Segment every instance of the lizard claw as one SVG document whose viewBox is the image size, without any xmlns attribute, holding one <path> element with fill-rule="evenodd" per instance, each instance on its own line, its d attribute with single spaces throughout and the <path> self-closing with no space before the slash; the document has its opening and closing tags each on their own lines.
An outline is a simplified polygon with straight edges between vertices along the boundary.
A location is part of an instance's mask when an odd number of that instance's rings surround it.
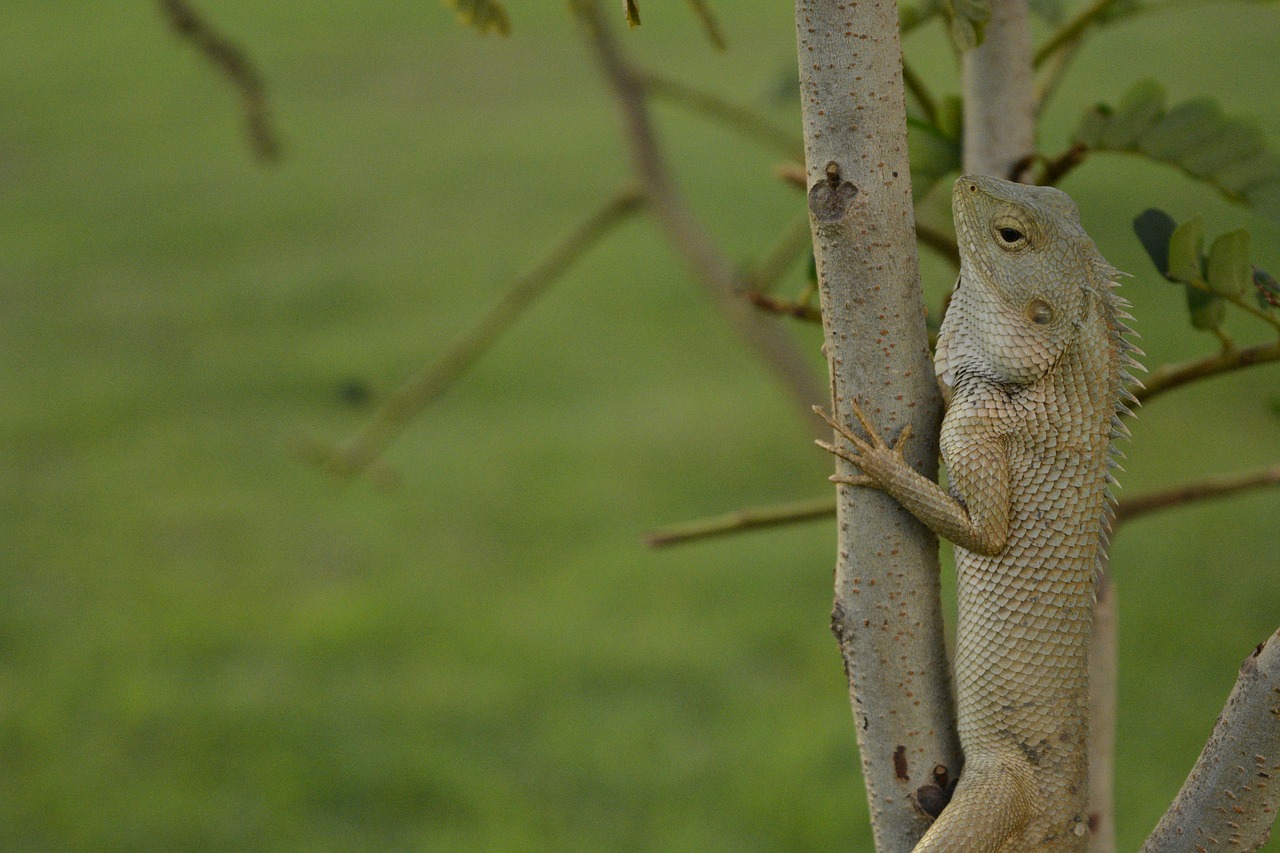
<svg viewBox="0 0 1280 853">
<path fill-rule="evenodd" d="M 871 478 L 865 475 L 844 476 L 838 475 L 832 475 L 827 478 L 832 483 L 843 485 L 859 487 L 877 487 L 878 484 Z"/>
</svg>

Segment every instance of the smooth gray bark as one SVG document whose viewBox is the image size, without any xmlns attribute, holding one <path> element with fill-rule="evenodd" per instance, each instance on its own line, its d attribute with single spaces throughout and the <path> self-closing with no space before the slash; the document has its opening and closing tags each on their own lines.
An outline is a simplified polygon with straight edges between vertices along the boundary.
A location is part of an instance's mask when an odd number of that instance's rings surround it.
<svg viewBox="0 0 1280 853">
<path fill-rule="evenodd" d="M 855 396 L 879 429 L 892 438 L 909 422 L 915 432 L 905 456 L 924 476 L 936 477 L 941 406 L 928 348 L 916 253 L 896 5 L 888 0 L 797 0 L 796 16 L 810 211 L 836 417 L 851 421 L 848 399 Z M 838 547 L 832 624 L 845 663 L 877 850 L 886 853 L 910 850 L 932 820 L 914 801 L 917 790 L 935 788 L 941 771 L 955 779 L 960 766 L 940 608 L 937 539 L 894 500 L 873 489 L 840 487 Z M 841 474 L 856 473 L 839 461 Z"/>
<path fill-rule="evenodd" d="M 991 0 L 991 17 L 986 26 L 983 44 L 963 55 L 964 135 L 963 169 L 966 174 L 983 174 L 1016 180 L 1015 168 L 1034 152 L 1035 116 L 1033 56 L 1027 0 Z"/>
<path fill-rule="evenodd" d="M 1275 633 L 1244 660 L 1236 683 L 1202 753 L 1175 800 L 1142 848 L 1143 853 L 1175 853 L 1199 851 L 1254 851 L 1267 842 L 1280 800 L 1280 631 Z"/>
</svg>

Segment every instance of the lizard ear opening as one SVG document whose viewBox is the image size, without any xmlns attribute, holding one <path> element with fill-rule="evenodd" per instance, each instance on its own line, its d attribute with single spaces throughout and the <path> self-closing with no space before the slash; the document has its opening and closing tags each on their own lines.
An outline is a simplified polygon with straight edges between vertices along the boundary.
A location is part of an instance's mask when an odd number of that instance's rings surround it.
<svg viewBox="0 0 1280 853">
<path fill-rule="evenodd" d="M 1054 318 L 1054 312 L 1052 306 L 1042 299 L 1034 299 L 1027 304 L 1024 310 L 1025 315 L 1032 323 L 1042 326 L 1046 326 L 1052 323 Z"/>
</svg>

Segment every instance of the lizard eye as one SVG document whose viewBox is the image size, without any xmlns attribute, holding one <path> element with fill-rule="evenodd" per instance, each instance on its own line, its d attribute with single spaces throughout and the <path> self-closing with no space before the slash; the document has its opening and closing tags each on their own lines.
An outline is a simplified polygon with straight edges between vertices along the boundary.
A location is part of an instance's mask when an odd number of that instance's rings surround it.
<svg viewBox="0 0 1280 853">
<path fill-rule="evenodd" d="M 993 234 L 1001 248 L 1011 251 L 1019 251 L 1027 247 L 1029 242 L 1025 227 L 1017 219 L 1007 216 L 1002 216 L 992 223 Z"/>
<path fill-rule="evenodd" d="M 1047 325 L 1052 322 L 1054 314 L 1052 307 L 1046 302 L 1039 299 L 1031 301 L 1026 307 L 1025 311 L 1027 318 L 1037 325 Z"/>
</svg>

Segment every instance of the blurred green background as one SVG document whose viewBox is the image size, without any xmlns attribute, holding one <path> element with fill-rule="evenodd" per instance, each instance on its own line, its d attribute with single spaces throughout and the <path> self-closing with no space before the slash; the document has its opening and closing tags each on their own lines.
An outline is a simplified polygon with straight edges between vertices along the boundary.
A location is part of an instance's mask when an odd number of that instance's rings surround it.
<svg viewBox="0 0 1280 853">
<path fill-rule="evenodd" d="M 0 846 L 7 850 L 870 850 L 844 678 L 828 625 L 834 524 L 825 522 L 651 553 L 640 545 L 643 530 L 728 509 L 826 495 L 829 462 L 809 444 L 809 425 L 733 336 L 647 221 L 628 224 L 577 267 L 389 454 L 402 488 L 342 487 L 289 455 L 299 438 L 341 439 L 370 413 L 356 387 L 382 397 L 484 312 L 511 279 L 627 174 L 611 106 L 561 3 L 511 4 L 513 37 L 478 39 L 435 2 L 202 2 L 197 8 L 248 50 L 264 75 L 288 150 L 279 167 L 261 168 L 246 150 L 236 96 L 147 3 L 85 4 L 8 0 L 0 39 L 0 321 L 3 333 L 0 573 Z M 1125 528 L 1112 548 L 1123 619 L 1118 797 L 1122 849 L 1134 849 L 1178 789 L 1248 651 L 1280 623 L 1280 573 L 1275 572 L 1280 495 L 1273 491 L 1165 513 Z M 1115 26 L 1090 41 L 1044 123 L 1044 149 L 1058 151 L 1083 107 L 1156 73 L 1176 100 L 1213 93 L 1230 113 L 1253 112 L 1277 141 L 1275 11 L 1246 4 L 1193 6 Z M 1215 341 L 1186 327 L 1181 293 L 1154 276 L 1127 224 L 1145 206 L 1206 216 L 1209 233 L 1250 226 L 1258 263 L 1280 269 L 1280 231 L 1167 169 L 1118 156 L 1099 156 L 1065 182 L 1109 260 L 1137 275 L 1126 282 L 1151 366 L 1212 351 Z M 1159 398 L 1136 421 L 1125 485 L 1131 492 L 1275 461 L 1280 429 L 1277 370 L 1265 367 Z M 718 3 L 730 51 L 711 50 L 684 4 L 649 1 L 625 42 L 645 64 L 761 109 L 798 129 L 790 4 Z M 665 105 L 658 117 L 684 187 L 728 254 L 745 264 L 801 211 L 799 195 L 770 177 L 774 155 Z M 936 24 L 908 39 L 907 50 L 930 82 L 952 91 L 950 55 Z M 943 265 L 924 266 L 932 304 L 950 283 Z M 796 329 L 822 371 L 814 328 Z"/>
</svg>

